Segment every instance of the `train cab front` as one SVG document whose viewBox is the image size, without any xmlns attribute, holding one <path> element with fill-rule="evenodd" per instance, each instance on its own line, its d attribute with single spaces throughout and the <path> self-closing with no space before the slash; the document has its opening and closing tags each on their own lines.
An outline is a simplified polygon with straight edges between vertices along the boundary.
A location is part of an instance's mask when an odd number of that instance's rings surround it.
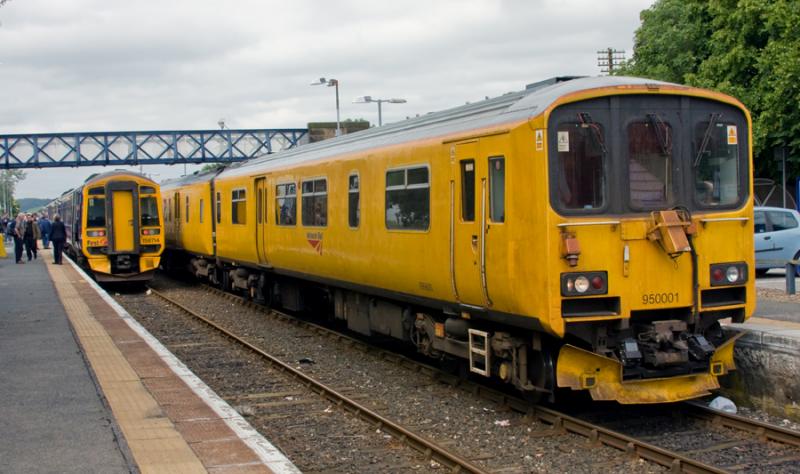
<svg viewBox="0 0 800 474">
<path fill-rule="evenodd" d="M 152 278 L 160 262 L 160 256 L 164 247 L 159 205 L 158 187 L 133 180 L 113 180 L 87 190 L 86 203 L 85 231 L 83 242 L 83 251 L 86 263 L 99 282 L 118 282 L 145 281 Z"/>
<path fill-rule="evenodd" d="M 733 369 L 733 339 L 723 331 L 720 321 L 743 322 L 754 311 L 752 204 L 749 195 L 749 121 L 744 111 L 730 104 L 697 97 L 630 95 L 576 102 L 556 109 L 550 120 L 552 146 L 550 150 L 553 251 L 558 244 L 558 273 L 553 276 L 551 291 L 560 303 L 550 322 L 564 333 L 564 344 L 560 348 L 556 365 L 557 386 L 589 391 L 594 400 L 615 400 L 621 403 L 661 403 L 697 398 L 719 387 L 718 378 Z"/>
</svg>

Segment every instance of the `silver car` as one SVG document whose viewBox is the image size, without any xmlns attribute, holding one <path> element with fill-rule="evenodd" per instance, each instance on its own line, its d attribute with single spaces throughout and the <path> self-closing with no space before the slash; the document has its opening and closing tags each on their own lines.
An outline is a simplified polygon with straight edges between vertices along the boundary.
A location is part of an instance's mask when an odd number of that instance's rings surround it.
<svg viewBox="0 0 800 474">
<path fill-rule="evenodd" d="M 795 210 L 771 207 L 755 207 L 754 214 L 756 275 L 763 275 L 771 268 L 784 268 L 787 261 L 800 258 L 800 214 Z"/>
</svg>

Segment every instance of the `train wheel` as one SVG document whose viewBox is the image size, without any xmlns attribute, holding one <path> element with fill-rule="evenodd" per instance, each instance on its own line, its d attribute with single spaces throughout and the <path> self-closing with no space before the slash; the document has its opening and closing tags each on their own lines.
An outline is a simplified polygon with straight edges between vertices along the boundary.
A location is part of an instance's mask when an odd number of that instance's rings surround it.
<svg viewBox="0 0 800 474">
<path fill-rule="evenodd" d="M 542 401 L 548 401 L 553 402 L 556 388 L 555 379 L 555 352 L 551 347 L 543 346 L 541 351 L 533 351 L 529 357 L 528 366 L 528 376 L 531 383 L 540 390 L 524 392 L 525 398 L 533 403 L 538 403 Z"/>
</svg>

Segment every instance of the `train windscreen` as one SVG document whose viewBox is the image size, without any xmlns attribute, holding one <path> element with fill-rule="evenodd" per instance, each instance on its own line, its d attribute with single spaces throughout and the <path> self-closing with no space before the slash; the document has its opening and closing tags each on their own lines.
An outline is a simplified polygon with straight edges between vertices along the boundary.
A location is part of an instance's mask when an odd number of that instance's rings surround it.
<svg viewBox="0 0 800 474">
<path fill-rule="evenodd" d="M 738 208 L 746 201 L 748 190 L 747 119 L 741 110 L 730 105 L 705 99 L 662 95 L 630 95 L 606 97 L 567 104 L 553 110 L 548 127 L 550 192 L 551 202 L 556 210 L 565 215 L 637 213 L 682 206 L 695 211 Z"/>
</svg>

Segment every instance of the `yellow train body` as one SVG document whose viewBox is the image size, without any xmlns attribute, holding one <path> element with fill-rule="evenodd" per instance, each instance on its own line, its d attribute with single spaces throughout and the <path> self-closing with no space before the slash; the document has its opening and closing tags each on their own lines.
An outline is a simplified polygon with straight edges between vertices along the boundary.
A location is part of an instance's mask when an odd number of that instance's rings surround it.
<svg viewBox="0 0 800 474">
<path fill-rule="evenodd" d="M 113 171 L 90 177 L 81 187 L 68 191 L 48 205 L 48 211 L 51 215 L 60 214 L 67 230 L 66 250 L 90 271 L 99 282 L 141 281 L 151 279 L 159 266 L 161 255 L 165 247 L 161 205 L 160 186 L 144 176 L 133 172 Z"/>
<path fill-rule="evenodd" d="M 177 215 L 166 216 L 168 245 L 192 257 L 194 272 L 260 299 L 272 300 L 275 281 L 311 282 L 327 291 L 336 315 L 356 331 L 409 339 L 428 355 L 463 357 L 475 373 L 500 377 L 524 390 L 550 394 L 558 387 L 589 390 L 594 398 L 639 404 L 696 398 L 719 386 L 716 378 L 733 368 L 732 341 L 725 341 L 717 324 L 720 319 L 746 320 L 754 311 L 752 208 L 750 115 L 736 99 L 709 91 L 630 78 L 593 78 L 563 82 L 439 114 L 326 142 L 163 185 L 167 206 L 183 205 L 184 218 L 176 224 Z M 277 291 L 284 302 L 295 296 Z M 194 218 L 203 207 L 204 221 Z M 373 307 L 361 306 L 362 295 Z"/>
</svg>

